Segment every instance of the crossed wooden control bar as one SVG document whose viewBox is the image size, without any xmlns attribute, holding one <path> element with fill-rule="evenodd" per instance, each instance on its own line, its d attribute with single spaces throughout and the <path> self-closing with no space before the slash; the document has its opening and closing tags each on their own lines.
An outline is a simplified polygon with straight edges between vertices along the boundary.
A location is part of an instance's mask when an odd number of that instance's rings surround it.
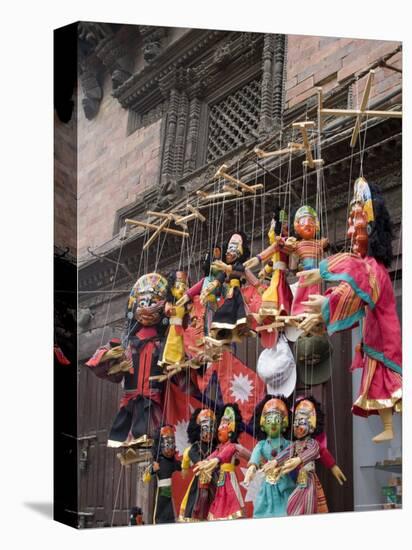
<svg viewBox="0 0 412 550">
<path fill-rule="evenodd" d="M 362 122 L 362 117 L 391 118 L 402 118 L 402 111 L 389 111 L 367 110 L 370 95 L 375 71 L 371 70 L 368 74 L 366 85 L 364 90 L 359 109 L 329 109 L 323 107 L 323 91 L 321 87 L 317 88 L 318 100 L 318 113 L 320 124 L 320 131 L 322 128 L 322 117 L 333 115 L 334 116 L 343 116 L 356 117 L 356 119 L 351 138 L 350 147 L 354 148 L 357 142 Z"/>
<path fill-rule="evenodd" d="M 126 224 L 142 227 L 150 229 L 154 229 L 154 232 L 144 245 L 142 250 L 145 250 L 157 239 L 161 232 L 162 232 L 185 238 L 190 236 L 188 232 L 169 228 L 168 225 L 172 222 L 187 230 L 187 223 L 195 219 L 205 222 L 206 218 L 194 207 L 190 205 L 187 205 L 187 209 L 192 213 L 182 216 L 172 212 L 163 212 L 147 211 L 147 215 L 164 219 L 160 225 L 136 220 L 128 219 L 124 220 Z"/>
<path fill-rule="evenodd" d="M 207 200 L 221 198 L 231 197 L 235 196 L 240 197 L 245 193 L 256 193 L 256 191 L 263 188 L 263 184 L 248 185 L 227 173 L 228 166 L 224 163 L 217 171 L 214 177 L 214 179 L 222 178 L 229 181 L 232 184 L 225 184 L 222 188 L 222 192 L 212 193 L 208 193 L 198 190 L 197 193 L 201 200 Z"/>
</svg>

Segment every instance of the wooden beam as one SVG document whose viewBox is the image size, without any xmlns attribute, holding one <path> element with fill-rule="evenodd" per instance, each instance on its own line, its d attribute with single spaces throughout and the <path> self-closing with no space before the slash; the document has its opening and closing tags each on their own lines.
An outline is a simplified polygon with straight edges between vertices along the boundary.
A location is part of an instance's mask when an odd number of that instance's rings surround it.
<svg viewBox="0 0 412 550">
<path fill-rule="evenodd" d="M 306 160 L 310 168 L 314 168 L 315 165 L 307 132 L 307 128 L 312 128 L 315 126 L 315 122 L 311 121 L 302 122 L 294 123 L 291 126 L 299 128 L 302 135 L 303 142 L 306 153 Z"/>
<path fill-rule="evenodd" d="M 324 116 L 332 115 L 339 116 L 349 116 L 356 117 L 361 114 L 365 116 L 375 117 L 382 118 L 395 118 L 399 119 L 402 118 L 403 112 L 401 111 L 390 111 L 370 110 L 366 110 L 362 112 L 358 109 L 322 109 L 321 115 Z"/>
<path fill-rule="evenodd" d="M 159 235 L 163 230 L 167 224 L 169 224 L 171 220 L 169 216 L 168 218 L 164 220 L 151 236 L 148 240 L 143 246 L 143 250 L 145 250 L 156 240 Z"/>
<path fill-rule="evenodd" d="M 157 230 L 159 226 L 150 223 L 138 221 L 138 220 L 127 219 L 126 218 L 125 223 L 145 228 Z M 189 233 L 178 230 L 167 228 L 163 228 L 162 231 L 166 233 L 171 234 L 182 237 L 190 237 Z"/>
<path fill-rule="evenodd" d="M 368 78 L 366 84 L 361 102 L 360 108 L 360 112 L 357 117 L 356 120 L 351 139 L 350 146 L 352 148 L 354 148 L 356 144 L 360 130 L 362 118 L 368 104 L 370 94 L 374 75 L 374 71 L 372 70 L 368 73 Z"/>
<path fill-rule="evenodd" d="M 242 182 L 236 178 L 226 173 L 226 171 L 225 171 L 228 167 L 227 165 L 223 164 L 218 170 L 215 175 L 215 179 L 222 177 L 230 181 L 242 189 L 243 191 L 251 193 L 256 193 L 256 186 L 250 186 Z"/>
</svg>

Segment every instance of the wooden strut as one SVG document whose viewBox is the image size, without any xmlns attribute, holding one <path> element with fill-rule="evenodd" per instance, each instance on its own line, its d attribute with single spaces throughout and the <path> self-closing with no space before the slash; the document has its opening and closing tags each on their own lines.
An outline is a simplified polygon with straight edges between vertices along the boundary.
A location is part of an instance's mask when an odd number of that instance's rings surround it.
<svg viewBox="0 0 412 550">
<path fill-rule="evenodd" d="M 126 218 L 125 223 L 132 225 L 136 225 L 137 226 L 156 230 L 160 227 L 154 224 L 140 221 L 137 220 L 127 219 Z M 189 237 L 189 233 L 182 231 L 168 228 L 164 227 L 162 230 L 162 232 L 182 237 L 182 238 Z"/>
<path fill-rule="evenodd" d="M 321 122 L 320 126 L 320 130 L 322 130 L 322 117 L 329 116 L 343 116 L 356 117 L 355 124 L 351 138 L 350 147 L 354 148 L 356 145 L 360 131 L 363 116 L 364 117 L 389 118 L 394 118 L 401 119 L 403 115 L 403 111 L 391 111 L 367 110 L 367 107 L 371 91 L 375 71 L 371 70 L 368 74 L 368 78 L 366 84 L 359 109 L 328 109 L 323 107 L 323 92 L 321 87 L 317 88 L 318 100 L 318 114 Z"/>
<path fill-rule="evenodd" d="M 258 158 L 262 159 L 276 156 L 280 156 L 285 154 L 289 154 L 295 151 L 304 149 L 304 145 L 299 143 L 289 142 L 287 148 L 281 149 L 276 151 L 266 152 L 261 149 L 256 147 L 254 150 Z"/>
<path fill-rule="evenodd" d="M 216 179 L 221 177 L 230 181 L 242 189 L 243 191 L 251 193 L 256 193 L 257 190 L 263 188 L 263 184 L 257 184 L 250 186 L 242 182 L 236 178 L 226 173 L 228 166 L 224 163 L 217 171 L 214 177 Z"/>
</svg>

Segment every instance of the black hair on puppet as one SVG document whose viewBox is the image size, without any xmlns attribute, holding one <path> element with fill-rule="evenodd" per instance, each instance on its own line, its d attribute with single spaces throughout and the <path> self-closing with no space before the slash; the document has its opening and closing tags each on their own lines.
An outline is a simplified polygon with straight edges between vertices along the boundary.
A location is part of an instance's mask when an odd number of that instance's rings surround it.
<svg viewBox="0 0 412 550">
<path fill-rule="evenodd" d="M 157 462 L 159 460 L 159 456 L 161 455 L 160 437 L 160 432 L 162 428 L 167 427 L 171 427 L 174 432 L 174 428 L 172 425 L 168 424 L 162 424 L 156 431 L 154 436 L 152 445 L 151 450 L 153 460 Z"/>
<path fill-rule="evenodd" d="M 239 407 L 236 403 L 225 403 L 223 407 L 222 413 L 218 421 L 220 423 L 222 417 L 224 413 L 224 411 L 227 407 L 231 407 L 234 411 L 235 415 L 235 431 L 231 435 L 229 440 L 233 443 L 237 443 L 239 435 L 244 431 L 244 425 L 241 413 Z"/>
<path fill-rule="evenodd" d="M 214 259 L 222 259 L 222 247 L 216 244 L 213 248 L 212 251 L 208 251 L 205 253 L 203 262 L 202 267 L 203 274 L 206 278 L 210 273 L 210 269 L 212 263 Z M 220 257 L 218 258 L 214 258 L 215 251 L 216 249 L 220 251 Z"/>
<path fill-rule="evenodd" d="M 261 440 L 266 439 L 267 435 L 260 427 L 260 420 L 264 406 L 269 400 L 274 398 L 282 400 L 286 406 L 288 410 L 288 415 L 289 427 L 282 433 L 286 439 L 289 439 L 289 435 L 291 423 L 291 407 L 290 400 L 283 395 L 275 395 L 267 394 L 257 405 L 251 418 L 249 423 L 249 427 L 253 432 L 254 436 L 257 440 Z"/>
<path fill-rule="evenodd" d="M 389 212 L 385 204 L 384 199 L 378 186 L 374 184 L 369 184 L 371 192 L 374 212 L 374 221 L 368 224 L 368 250 L 367 255 L 373 257 L 377 261 L 382 263 L 387 269 L 391 265 L 393 257 L 392 245 L 393 235 L 393 228 Z"/>
<path fill-rule="evenodd" d="M 237 234 L 241 236 L 242 238 L 242 242 L 243 252 L 242 256 L 237 259 L 236 262 L 238 263 L 242 263 L 249 259 L 250 255 L 249 241 L 247 235 L 242 231 L 233 231 L 231 235 Z M 229 242 L 228 240 L 224 245 L 222 253 L 222 258 L 224 262 Z"/>
<path fill-rule="evenodd" d="M 272 210 L 272 220 L 275 220 L 275 225 L 274 230 L 276 235 L 280 235 L 281 233 L 283 222 L 280 221 L 280 214 L 282 210 L 284 210 L 280 205 L 275 202 L 274 202 Z M 292 224 L 288 223 L 288 227 L 292 226 L 290 225 Z"/>
<path fill-rule="evenodd" d="M 197 418 L 202 409 L 207 409 L 208 407 L 199 408 L 201 407 L 195 409 L 190 418 L 189 423 L 187 429 L 187 433 L 188 439 L 191 444 L 200 441 L 200 426 L 197 422 Z M 216 445 L 216 435 L 218 423 L 218 418 L 216 414 L 215 427 L 215 431 L 213 439 L 213 444 Z M 211 410 L 213 409 L 208 409 Z"/>
<path fill-rule="evenodd" d="M 201 410 L 202 410 L 200 407 L 195 409 L 190 418 L 189 423 L 187 429 L 187 434 L 189 442 L 192 444 L 199 440 L 200 438 L 200 426 L 197 422 L 197 417 Z"/>
<path fill-rule="evenodd" d="M 314 404 L 316 412 L 316 427 L 314 431 L 311 435 L 313 437 L 320 434 L 324 431 L 324 414 L 322 410 L 319 402 L 312 396 L 301 396 L 296 399 L 294 405 L 294 409 L 292 415 L 292 419 L 291 426 L 293 426 L 294 414 L 296 407 L 301 401 L 306 400 L 311 402 Z M 292 430 L 293 432 L 293 427 Z"/>
</svg>

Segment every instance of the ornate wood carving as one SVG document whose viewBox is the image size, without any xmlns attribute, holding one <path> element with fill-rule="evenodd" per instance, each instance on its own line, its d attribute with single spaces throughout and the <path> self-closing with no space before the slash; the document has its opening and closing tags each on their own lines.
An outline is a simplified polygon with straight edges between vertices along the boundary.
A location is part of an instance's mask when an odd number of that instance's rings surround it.
<svg viewBox="0 0 412 550">
<path fill-rule="evenodd" d="M 184 176 L 188 175 L 195 169 L 196 165 L 198 142 L 199 127 L 201 103 L 199 98 L 195 96 L 191 99 L 189 107 L 189 116 L 188 129 L 186 141 L 186 146 L 184 168 Z"/>
<path fill-rule="evenodd" d="M 147 26 L 140 25 L 139 30 L 142 37 L 143 45 L 143 55 L 145 62 L 149 64 L 156 60 L 160 54 L 162 50 L 162 40 L 166 37 L 167 33 L 167 29 L 163 27 L 159 27 Z"/>
</svg>

